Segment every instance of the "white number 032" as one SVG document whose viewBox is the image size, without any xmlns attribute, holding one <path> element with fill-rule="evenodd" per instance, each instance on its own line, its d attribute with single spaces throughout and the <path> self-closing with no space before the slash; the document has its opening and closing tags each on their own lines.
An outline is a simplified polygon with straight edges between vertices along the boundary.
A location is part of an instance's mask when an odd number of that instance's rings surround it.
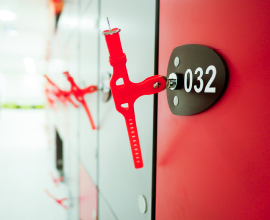
<svg viewBox="0 0 270 220">
<path fill-rule="evenodd" d="M 205 74 L 209 74 L 211 70 L 212 71 L 212 75 L 210 79 L 206 85 L 204 91 L 204 93 L 214 93 L 216 92 L 216 88 L 215 87 L 211 87 L 211 85 L 213 82 L 216 76 L 216 71 L 217 73 L 215 66 L 211 65 L 206 69 L 206 70 Z M 191 69 L 187 69 L 184 76 L 184 87 L 186 92 L 191 92 L 193 84 L 193 74 Z M 200 93 L 203 89 L 204 85 L 204 81 L 202 79 L 203 73 L 203 69 L 200 67 L 199 67 L 195 70 L 194 74 L 197 75 L 197 81 L 199 81 L 199 86 L 195 85 L 194 84 L 194 88 L 195 92 Z M 189 77 L 189 82 L 188 80 Z"/>
</svg>

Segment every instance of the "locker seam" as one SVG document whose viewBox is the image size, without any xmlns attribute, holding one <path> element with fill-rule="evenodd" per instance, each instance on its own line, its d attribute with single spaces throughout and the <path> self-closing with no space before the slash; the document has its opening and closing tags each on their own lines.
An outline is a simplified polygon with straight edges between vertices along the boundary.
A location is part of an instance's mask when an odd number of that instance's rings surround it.
<svg viewBox="0 0 270 220">
<path fill-rule="evenodd" d="M 156 176 L 157 166 L 156 168 L 157 160 L 157 125 L 158 105 L 158 94 L 155 94 L 153 98 L 154 99 L 153 106 L 153 150 L 152 169 L 153 169 L 152 176 L 152 199 L 151 204 L 152 202 L 151 211 L 151 220 L 155 220 L 156 210 Z M 158 71 L 159 53 L 159 17 L 160 1 L 156 0 L 155 22 L 155 47 L 154 68 L 154 75 L 158 75 Z"/>
<path fill-rule="evenodd" d="M 89 1 L 88 3 L 86 3 L 85 7 L 82 11 L 81 14 L 83 18 L 83 15 L 85 15 L 88 8 L 89 6 L 90 8 L 90 6 L 93 2 L 95 0 L 93 0 Z"/>
<path fill-rule="evenodd" d="M 79 27 L 81 19 L 80 8 L 81 4 L 81 0 L 78 0 L 77 9 L 78 16 L 79 20 L 78 26 L 76 27 L 77 31 L 77 65 L 78 77 L 78 81 L 81 82 L 81 79 L 80 74 L 81 76 L 80 67 L 80 32 L 81 34 L 80 29 Z M 80 218 L 80 161 L 78 157 L 77 158 L 77 187 L 78 185 L 77 191 L 78 195 L 77 200 L 77 216 L 79 220 Z M 78 130 L 77 139 L 77 147 L 76 145 L 77 153 L 77 157 L 80 153 L 80 142 L 81 144 L 80 137 L 80 116 L 81 116 L 80 112 L 81 109 L 79 108 L 77 112 L 78 118 L 77 126 Z"/>
<path fill-rule="evenodd" d="M 99 208 L 100 210 L 99 197 L 100 192 L 99 187 L 99 162 L 100 149 L 99 140 L 100 134 L 99 130 L 100 122 L 99 118 L 100 116 L 99 112 L 100 110 L 100 94 L 98 91 L 97 96 L 97 128 L 98 126 L 97 133 L 97 147 L 96 154 L 97 152 L 96 158 L 97 156 L 96 164 L 97 174 L 96 178 L 97 198 L 96 197 L 97 203 L 97 219 L 99 219 Z M 97 41 L 98 39 L 97 46 L 97 60 L 98 58 L 97 63 L 98 63 L 97 68 L 97 82 L 99 86 L 100 80 L 100 74 L 101 76 L 100 69 L 100 47 L 101 49 L 100 42 L 100 34 L 101 30 L 100 25 L 101 7 L 101 0 L 97 0 L 98 2 L 98 21 L 97 19 L 98 27 L 98 31 L 97 35 L 98 35 Z"/>
</svg>

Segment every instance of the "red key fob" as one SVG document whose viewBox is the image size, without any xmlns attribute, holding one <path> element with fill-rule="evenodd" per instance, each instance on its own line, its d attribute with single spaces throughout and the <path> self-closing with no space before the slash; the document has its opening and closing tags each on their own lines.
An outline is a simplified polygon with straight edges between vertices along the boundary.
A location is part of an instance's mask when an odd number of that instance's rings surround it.
<svg viewBox="0 0 270 220">
<path fill-rule="evenodd" d="M 88 116 L 92 129 L 95 130 L 96 128 L 96 127 L 93 120 L 92 116 L 88 107 L 85 101 L 84 96 L 85 95 L 89 93 L 97 92 L 98 88 L 99 87 L 92 85 L 86 88 L 82 89 L 77 86 L 73 78 L 73 76 L 72 78 L 67 70 L 64 74 L 67 78 L 71 85 L 70 94 L 73 94 L 77 101 L 79 101 L 83 106 Z"/>
<path fill-rule="evenodd" d="M 113 69 L 113 74 L 110 83 L 111 90 L 117 111 L 123 115 L 125 119 L 132 153 L 133 157 L 134 165 L 136 169 L 143 167 L 143 162 L 137 128 L 134 110 L 134 101 L 141 96 L 154 94 L 163 91 L 166 87 L 166 80 L 163 76 L 155 75 L 157 76 L 152 76 L 139 83 L 134 83 L 130 81 L 126 67 L 126 56 L 123 52 L 119 35 L 120 29 L 116 28 L 110 30 L 105 30 L 103 33 L 105 36 L 106 41 L 110 56 L 109 61 Z M 122 85 L 117 85 L 117 81 L 120 79 L 123 83 Z"/>
</svg>

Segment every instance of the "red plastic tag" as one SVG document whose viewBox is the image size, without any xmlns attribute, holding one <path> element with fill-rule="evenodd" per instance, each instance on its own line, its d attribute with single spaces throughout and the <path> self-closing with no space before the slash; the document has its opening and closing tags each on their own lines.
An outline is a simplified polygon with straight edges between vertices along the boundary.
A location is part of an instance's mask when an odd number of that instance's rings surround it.
<svg viewBox="0 0 270 220">
<path fill-rule="evenodd" d="M 58 186 L 59 181 L 60 182 L 63 182 L 64 178 L 62 176 L 58 177 L 59 178 L 54 177 L 53 173 L 50 173 L 50 175 L 52 179 L 56 186 Z"/>
<path fill-rule="evenodd" d="M 69 101 L 73 106 L 77 108 L 79 106 L 77 105 L 76 105 L 70 97 L 70 93 L 66 91 L 61 90 L 54 82 L 50 80 L 50 78 L 46 75 L 44 75 L 44 76 L 53 88 L 53 89 L 52 93 L 64 104 L 67 102 L 65 101 Z"/>
<path fill-rule="evenodd" d="M 93 120 L 92 116 L 88 107 L 85 101 L 84 96 L 85 95 L 89 93 L 97 92 L 98 88 L 99 87 L 92 85 L 86 88 L 82 89 L 77 86 L 74 80 L 70 75 L 68 71 L 67 71 L 63 73 L 67 78 L 71 85 L 70 94 L 73 94 L 77 101 L 81 103 L 85 110 L 87 114 L 90 121 L 91 126 L 94 131 L 96 128 L 96 127 Z"/>
<path fill-rule="evenodd" d="M 69 209 L 68 208 L 65 204 L 62 203 L 67 200 L 67 198 L 59 199 L 58 199 L 51 194 L 48 190 L 45 190 L 46 194 L 53 199 L 61 206 L 65 209 Z"/>
<path fill-rule="evenodd" d="M 54 106 L 54 104 L 57 99 L 57 97 L 55 97 L 55 96 L 47 87 L 45 90 L 45 95 L 49 104 L 52 108 L 56 108 Z"/>
<path fill-rule="evenodd" d="M 120 29 L 114 28 L 115 29 L 103 31 L 105 37 L 110 56 L 110 63 L 113 68 L 113 74 L 110 83 L 112 93 L 117 111 L 121 113 L 125 118 L 131 148 L 133 157 L 134 165 L 136 169 L 143 167 L 143 162 L 138 134 L 134 110 L 134 103 L 139 96 L 155 94 L 164 90 L 166 86 L 166 80 L 164 77 L 156 75 L 157 76 L 152 76 L 139 83 L 134 83 L 129 80 L 128 73 L 126 67 L 126 56 L 123 52 L 119 35 Z M 118 79 L 122 81 L 122 84 L 117 83 Z"/>
</svg>

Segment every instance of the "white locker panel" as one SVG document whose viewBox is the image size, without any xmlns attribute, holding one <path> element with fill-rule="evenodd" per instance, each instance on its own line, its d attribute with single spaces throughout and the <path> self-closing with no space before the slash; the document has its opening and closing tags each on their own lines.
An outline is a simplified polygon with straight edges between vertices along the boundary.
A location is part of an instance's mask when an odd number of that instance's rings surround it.
<svg viewBox="0 0 270 220">
<path fill-rule="evenodd" d="M 115 220 L 119 220 L 119 219 L 113 211 L 112 209 L 106 200 L 101 194 L 99 197 L 99 210 L 98 219 Z"/>
<path fill-rule="evenodd" d="M 79 109 L 68 103 L 67 128 L 68 132 L 64 142 L 64 150 L 68 151 L 69 155 L 67 155 L 68 166 L 68 170 L 66 176 L 69 194 L 69 201 L 70 206 L 68 210 L 68 219 L 73 220 L 77 220 L 79 215 L 79 205 L 78 201 L 79 195 L 79 190 L 78 186 L 79 178 L 78 156 L 79 148 Z M 79 78 L 78 67 L 78 30 L 72 36 L 65 48 L 65 55 L 66 69 L 74 79 L 75 82 L 78 82 Z M 67 80 L 64 74 L 62 79 L 66 81 L 65 90 L 70 90 L 70 84 Z"/>
<path fill-rule="evenodd" d="M 48 68 L 48 72 L 46 74 L 60 89 L 64 90 L 68 89 L 64 86 L 66 86 L 66 80 L 63 76 L 63 72 L 65 71 L 65 57 L 64 48 L 62 44 L 62 40 L 59 33 L 56 33 L 51 43 L 51 51 L 49 64 Z M 68 107 L 58 100 L 58 101 L 54 103 L 55 108 L 51 110 L 53 113 L 52 117 L 54 118 L 52 120 L 54 129 L 52 130 L 57 129 L 59 133 L 64 141 L 67 134 L 67 111 Z M 45 78 L 43 80 L 47 82 Z"/>
<path fill-rule="evenodd" d="M 79 34 L 78 30 L 79 14 L 78 12 L 79 8 L 79 1 L 77 0 L 65 1 L 65 6 L 59 22 L 58 29 L 52 43 L 52 53 L 50 59 L 50 65 L 48 70 L 49 74 L 48 74 L 52 81 L 59 86 L 62 90 L 69 91 L 71 87 L 63 73 L 65 71 L 69 71 L 70 75 L 74 78 L 75 82 L 79 84 Z M 76 108 L 68 101 L 65 106 L 62 102 L 58 101 L 56 104 L 56 110 L 54 110 L 54 125 L 57 129 L 63 141 L 64 163 L 64 182 L 63 184 L 66 189 L 68 210 L 66 212 L 66 219 L 71 220 L 79 220 L 79 173 L 78 158 L 79 160 L 79 121 L 80 107 Z M 76 102 L 75 97 L 70 97 Z"/>
<path fill-rule="evenodd" d="M 135 112 L 144 165 L 142 169 L 135 169 L 134 167 L 125 121 L 123 116 L 117 112 L 112 99 L 107 103 L 100 101 L 99 159 L 99 190 L 106 198 L 110 206 L 116 215 L 118 219 L 141 220 L 147 220 L 151 219 L 152 188 L 153 132 L 153 96 L 145 96 L 138 99 L 135 103 Z M 140 82 L 150 76 L 154 75 L 155 35 L 155 16 L 156 0 L 146 1 L 141 0 L 135 1 L 129 1 L 119 0 L 113 1 L 105 0 L 101 2 L 101 30 L 107 30 L 108 28 L 106 17 L 109 17 L 112 29 L 116 27 L 121 29 L 120 36 L 122 43 L 123 50 L 127 57 L 127 68 L 131 81 L 136 82 Z M 112 72 L 112 68 L 109 63 L 109 55 L 104 36 L 100 36 L 100 73 L 107 72 Z M 145 214 L 142 214 L 139 209 L 138 199 L 141 194 L 146 198 L 147 210 Z M 107 220 L 107 218 L 101 214 L 100 220 Z M 102 212 L 102 206 L 99 211 Z"/>
<path fill-rule="evenodd" d="M 73 35 L 77 29 L 79 22 L 79 0 L 67 0 L 69 1 L 65 1 L 63 10 L 59 19 L 57 31 L 57 34 L 59 34 L 59 40 L 61 48 L 63 48 L 66 43 L 68 42 L 71 37 L 72 33 Z"/>
<path fill-rule="evenodd" d="M 57 173 L 55 160 L 56 158 L 56 130 L 63 141 L 64 146 L 67 142 L 68 131 L 67 126 L 68 120 L 67 122 L 68 116 L 68 105 L 69 104 L 65 105 L 58 100 L 54 104 L 54 108 L 48 107 L 47 111 L 48 119 L 48 131 L 50 134 L 50 150 L 52 170 L 50 168 L 50 172 L 56 171 Z M 66 80 L 63 76 L 63 72 L 65 69 L 64 52 L 61 46 L 59 34 L 55 34 L 54 38 L 52 39 L 51 46 L 51 51 L 49 63 L 48 68 L 46 75 L 61 89 L 66 90 L 65 86 Z M 68 172 L 68 163 L 67 159 L 68 151 L 63 147 L 63 158 L 64 156 L 63 165 L 63 172 L 64 174 Z M 48 88 L 52 89 L 49 83 Z M 44 80 L 47 84 L 47 81 L 44 77 Z"/>
<path fill-rule="evenodd" d="M 88 8 L 91 3 L 92 5 L 92 1 L 94 0 L 80 0 L 80 15 L 84 14 L 87 9 Z"/>
<path fill-rule="evenodd" d="M 85 88 L 91 85 L 97 85 L 98 81 L 98 39 L 99 35 L 97 23 L 98 19 L 98 0 L 93 0 L 87 7 L 84 11 L 85 11 L 81 16 L 79 30 L 80 47 L 79 57 L 80 79 L 80 87 Z M 84 166 L 91 177 L 92 181 L 97 185 L 97 134 L 98 130 L 93 130 L 90 123 L 89 119 L 84 109 L 80 107 L 79 124 L 79 130 L 80 160 Z M 97 113 L 97 102 L 98 92 L 93 93 L 85 95 L 85 100 L 93 118 L 95 125 L 98 126 Z"/>
</svg>

